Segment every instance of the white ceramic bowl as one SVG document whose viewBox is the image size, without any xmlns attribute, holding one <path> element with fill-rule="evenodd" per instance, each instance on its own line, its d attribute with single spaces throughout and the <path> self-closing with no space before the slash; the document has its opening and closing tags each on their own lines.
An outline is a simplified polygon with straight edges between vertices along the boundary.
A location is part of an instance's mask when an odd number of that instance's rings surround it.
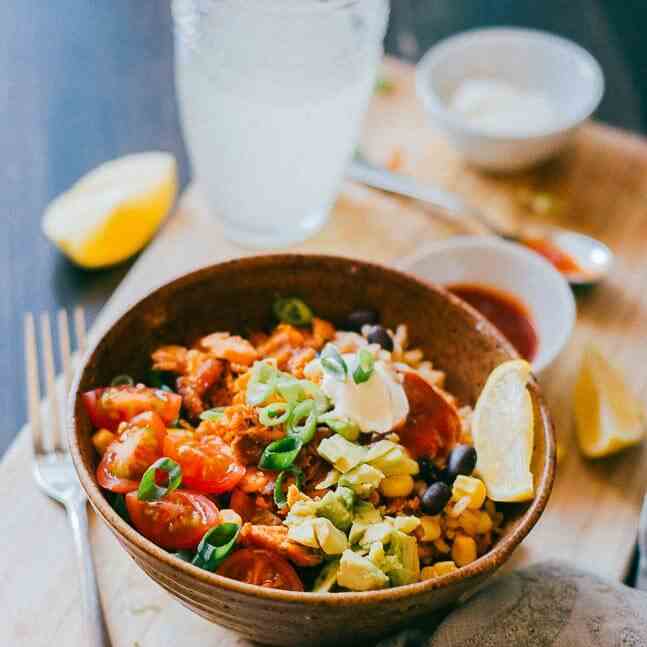
<svg viewBox="0 0 647 647">
<path fill-rule="evenodd" d="M 417 92 L 434 124 L 442 129 L 467 160 L 481 167 L 496 171 L 511 171 L 527 167 L 553 155 L 563 148 L 575 131 L 596 109 L 604 93 L 604 76 L 598 63 L 587 51 L 570 41 L 546 32 L 512 28 L 490 28 L 465 32 L 443 40 L 429 50 L 418 63 L 416 76 Z M 448 104 L 458 86 L 466 79 L 496 79 L 527 90 L 542 93 L 557 107 L 558 113 L 550 128 L 536 129 L 529 120 L 528 130 L 513 134 L 492 134 L 469 123 L 463 115 L 449 109 Z"/>
<path fill-rule="evenodd" d="M 481 285 L 496 288 L 513 295 L 529 309 L 535 325 L 538 338 L 538 350 L 532 363 L 534 371 L 538 373 L 548 366 L 564 348 L 571 335 L 576 317 L 575 301 L 569 285 L 560 273 L 542 257 L 520 245 L 489 236 L 462 236 L 429 244 L 418 253 L 402 260 L 398 267 L 431 282 L 442 285 L 461 283 Z"/>
</svg>

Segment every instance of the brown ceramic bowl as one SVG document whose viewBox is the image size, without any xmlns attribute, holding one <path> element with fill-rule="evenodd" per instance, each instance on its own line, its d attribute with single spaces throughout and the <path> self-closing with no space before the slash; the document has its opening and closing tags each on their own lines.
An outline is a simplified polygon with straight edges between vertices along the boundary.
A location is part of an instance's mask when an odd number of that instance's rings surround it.
<svg viewBox="0 0 647 647">
<path fill-rule="evenodd" d="M 349 312 L 358 308 L 376 308 L 387 327 L 407 323 L 413 346 L 421 347 L 434 364 L 447 372 L 448 388 L 466 402 L 474 404 L 491 369 L 517 354 L 495 329 L 468 306 L 444 290 L 382 266 L 330 256 L 275 255 L 247 258 L 215 265 L 184 276 L 150 294 L 124 314 L 87 353 L 73 386 L 69 422 L 71 453 L 82 484 L 95 509 L 139 566 L 164 588 L 199 615 L 259 642 L 280 645 L 313 645 L 350 641 L 355 645 L 403 627 L 425 614 L 452 604 L 480 584 L 501 566 L 538 520 L 546 504 L 554 477 L 555 445 L 550 418 L 535 383 L 531 389 L 536 416 L 533 468 L 537 494 L 532 502 L 507 507 L 505 532 L 490 552 L 469 565 L 441 578 L 376 592 L 319 594 L 273 590 L 246 584 L 203 571 L 176 558 L 144 538 L 115 514 L 97 485 L 94 474 L 97 461 L 91 442 L 91 425 L 77 394 L 109 383 L 114 375 L 126 373 L 143 379 L 149 366 L 150 352 L 163 343 L 189 343 L 198 336 L 217 330 L 240 331 L 271 325 L 271 305 L 277 295 L 302 297 L 319 316 L 341 323 Z"/>
</svg>

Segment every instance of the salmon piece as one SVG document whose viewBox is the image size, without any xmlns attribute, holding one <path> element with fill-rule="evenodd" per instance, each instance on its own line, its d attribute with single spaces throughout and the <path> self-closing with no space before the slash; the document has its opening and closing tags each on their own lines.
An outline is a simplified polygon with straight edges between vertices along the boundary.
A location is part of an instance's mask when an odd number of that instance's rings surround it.
<svg viewBox="0 0 647 647">
<path fill-rule="evenodd" d="M 333 325 L 328 321 L 314 317 L 312 323 L 312 334 L 307 340 L 308 345 L 313 348 L 320 350 L 329 341 L 334 339 L 336 331 Z"/>
<path fill-rule="evenodd" d="M 239 540 L 243 545 L 252 546 L 273 550 L 298 566 L 309 567 L 319 565 L 323 560 L 322 554 L 288 539 L 288 528 L 284 526 L 254 525 L 246 522 L 240 531 Z"/>
<path fill-rule="evenodd" d="M 318 355 L 313 348 L 302 348 L 293 353 L 287 363 L 287 370 L 301 380 L 304 376 L 304 367 Z"/>
<path fill-rule="evenodd" d="M 187 353 L 186 371 L 177 381 L 177 389 L 183 399 L 184 406 L 192 417 L 197 417 L 209 407 L 205 403 L 204 397 L 210 389 L 214 387 L 222 377 L 225 370 L 225 363 L 221 360 L 213 358 L 196 350 L 192 350 Z"/>
<path fill-rule="evenodd" d="M 239 336 L 232 336 L 226 332 L 217 332 L 202 338 L 198 343 L 198 347 L 216 358 L 226 360 L 236 365 L 249 366 L 258 358 L 258 353 L 251 343 Z"/>
<path fill-rule="evenodd" d="M 248 467 L 246 473 L 238 483 L 237 487 L 247 494 L 254 493 L 258 493 L 266 495 L 270 495 L 274 492 L 275 474 L 255 467 Z"/>
<path fill-rule="evenodd" d="M 185 373 L 187 366 L 187 358 L 188 350 L 184 347 L 176 345 L 169 345 L 158 348 L 153 354 L 152 352 L 153 370 L 168 371 L 178 373 Z"/>
</svg>

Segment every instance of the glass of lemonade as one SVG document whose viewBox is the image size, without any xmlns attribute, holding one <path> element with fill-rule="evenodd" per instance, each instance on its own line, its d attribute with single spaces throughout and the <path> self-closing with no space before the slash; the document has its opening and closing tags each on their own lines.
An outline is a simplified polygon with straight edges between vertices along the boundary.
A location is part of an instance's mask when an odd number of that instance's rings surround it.
<svg viewBox="0 0 647 647">
<path fill-rule="evenodd" d="M 176 84 L 184 135 L 195 178 L 212 214 L 221 221 L 228 238 L 248 247 L 277 247 L 305 240 L 325 224 L 356 144 L 362 119 L 374 87 L 389 10 L 388 0 L 173 0 L 176 49 Z"/>
</svg>

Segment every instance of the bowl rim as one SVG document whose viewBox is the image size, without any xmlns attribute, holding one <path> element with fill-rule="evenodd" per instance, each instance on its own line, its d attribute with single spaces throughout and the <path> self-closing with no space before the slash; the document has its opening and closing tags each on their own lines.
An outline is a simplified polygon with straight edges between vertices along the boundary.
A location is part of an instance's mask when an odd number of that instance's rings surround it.
<svg viewBox="0 0 647 647">
<path fill-rule="evenodd" d="M 413 273 L 413 266 L 434 254 L 463 249 L 494 249 L 501 255 L 513 259 L 512 263 L 518 262 L 526 267 L 533 266 L 545 278 L 545 282 L 551 282 L 556 289 L 555 300 L 563 313 L 563 324 L 560 328 L 559 336 L 550 341 L 549 351 L 541 354 L 541 346 L 544 340 L 540 339 L 540 354 L 531 363 L 535 372 L 539 374 L 551 365 L 566 347 L 573 333 L 577 315 L 575 298 L 569 284 L 560 272 L 548 261 L 540 255 L 518 243 L 505 240 L 493 235 L 461 235 L 441 240 L 433 241 L 425 245 L 418 251 L 400 260 L 397 266 L 407 272 Z M 484 285 L 488 285 L 487 280 L 475 282 Z M 519 294 L 519 298 L 527 305 L 527 301 Z M 536 361 L 541 358 L 542 362 Z"/>
<path fill-rule="evenodd" d="M 547 31 L 509 26 L 492 27 L 468 29 L 442 39 L 425 52 L 416 66 L 415 77 L 416 92 L 426 109 L 445 126 L 488 142 L 513 142 L 534 141 L 553 136 L 569 131 L 589 118 L 598 107 L 604 95 L 606 86 L 604 74 L 601 66 L 597 60 L 588 50 L 571 40 Z M 593 77 L 588 97 L 570 118 L 557 117 L 553 125 L 542 129 L 517 133 L 495 134 L 472 125 L 448 108 L 446 104 L 435 91 L 430 80 L 430 69 L 436 58 L 455 46 L 463 43 L 493 36 L 524 38 L 551 47 L 560 47 L 570 49 L 592 73 Z"/>
<path fill-rule="evenodd" d="M 147 539 L 121 518 L 110 505 L 83 461 L 78 438 L 75 412 L 80 382 L 88 365 L 107 334 L 145 300 L 175 284 L 190 283 L 210 274 L 214 269 L 229 266 L 233 268 L 241 264 L 286 262 L 306 259 L 350 263 L 403 277 L 428 290 L 439 292 L 452 303 L 462 308 L 477 322 L 497 337 L 504 347 L 511 349 L 508 343 L 493 326 L 477 312 L 446 290 L 406 272 L 377 263 L 333 255 L 332 254 L 269 254 L 244 257 L 209 265 L 178 276 L 150 290 L 126 308 L 94 337 L 81 358 L 72 383 L 67 404 L 66 427 L 67 439 L 75 470 L 91 505 L 122 545 L 124 540 L 149 558 L 161 562 L 167 567 L 199 580 L 201 584 L 241 595 L 269 601 L 329 607 L 386 603 L 446 588 L 463 581 L 492 572 L 504 563 L 537 522 L 545 508 L 553 485 L 556 465 L 556 443 L 553 422 L 534 376 L 529 385 L 541 421 L 546 455 L 543 469 L 538 478 L 535 496 L 519 520 L 517 527 L 508 535 L 500 539 L 487 553 L 468 565 L 444 576 L 393 588 L 362 592 L 317 593 L 271 589 L 241 582 L 203 570 L 176 557 Z"/>
</svg>

